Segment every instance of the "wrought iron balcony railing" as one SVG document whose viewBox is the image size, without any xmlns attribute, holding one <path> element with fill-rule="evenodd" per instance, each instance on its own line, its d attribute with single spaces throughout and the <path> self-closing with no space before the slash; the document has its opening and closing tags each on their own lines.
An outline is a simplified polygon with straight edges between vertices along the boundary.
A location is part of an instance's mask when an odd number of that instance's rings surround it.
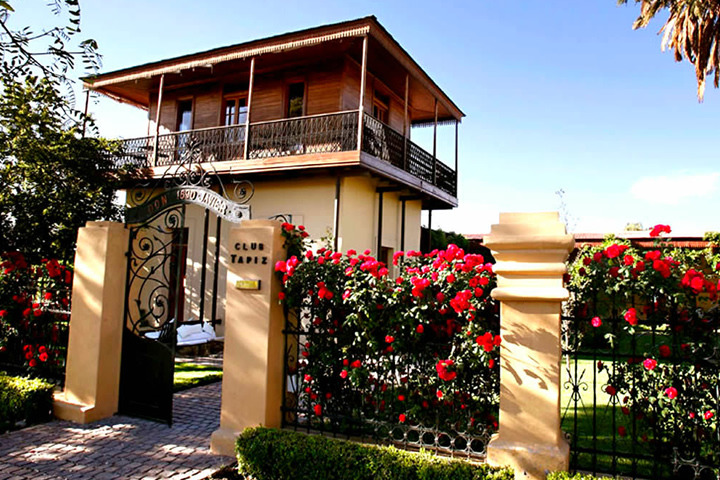
<svg viewBox="0 0 720 480">
<path fill-rule="evenodd" d="M 337 113 L 309 116 L 250 124 L 247 134 L 245 125 L 238 125 L 200 129 L 159 135 L 156 140 L 154 136 L 121 140 L 120 150 L 112 155 L 117 168 L 126 165 L 141 168 L 181 164 L 190 161 L 194 163 L 273 158 L 298 155 L 353 151 L 358 150 L 358 112 L 351 111 Z M 391 164 L 432 185 L 451 195 L 456 196 L 456 173 L 440 161 L 392 128 L 365 114 L 363 120 L 362 151 Z"/>
</svg>

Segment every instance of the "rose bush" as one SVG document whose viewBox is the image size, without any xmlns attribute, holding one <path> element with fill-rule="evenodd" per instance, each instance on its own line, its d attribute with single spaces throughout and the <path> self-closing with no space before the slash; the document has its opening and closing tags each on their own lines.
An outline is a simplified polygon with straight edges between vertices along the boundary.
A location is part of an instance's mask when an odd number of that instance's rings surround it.
<svg viewBox="0 0 720 480">
<path fill-rule="evenodd" d="M 467 254 L 455 245 L 429 254 L 396 252 L 392 265 L 386 265 L 371 256 L 369 251 L 340 253 L 324 248 L 304 249 L 304 228 L 284 224 L 286 243 L 294 248 L 294 254 L 275 266 L 285 286 L 280 298 L 298 330 L 297 343 L 298 361 L 288 367 L 297 380 L 298 405 L 317 429 L 339 422 L 344 425 L 376 422 L 434 427 L 446 431 L 481 432 L 497 427 L 499 332 L 497 308 L 489 294 L 495 284 L 492 266 L 479 255 Z"/>
<path fill-rule="evenodd" d="M 672 455 L 675 448 L 683 458 L 694 458 L 712 465 L 720 465 L 717 412 L 720 371 L 720 320 L 718 316 L 718 300 L 720 261 L 714 251 L 690 252 L 681 250 L 658 238 L 651 249 L 641 250 L 611 237 L 602 246 L 585 249 L 571 265 L 568 287 L 572 294 L 569 309 L 572 316 L 587 318 L 577 333 L 585 353 L 593 349 L 598 360 L 596 368 L 608 376 L 604 390 L 622 413 L 617 431 L 621 437 L 632 433 L 637 441 L 650 447 L 658 455 Z M 650 232 L 653 237 L 670 231 L 670 226 L 658 225 Z"/>
<path fill-rule="evenodd" d="M 70 304 L 70 286 L 72 282 L 72 270 L 56 261 L 44 259 L 41 265 L 30 265 L 19 251 L 1 254 L 0 271 L 0 363 L 4 369 L 21 371 L 37 377 L 60 378 L 64 372 Z"/>
</svg>

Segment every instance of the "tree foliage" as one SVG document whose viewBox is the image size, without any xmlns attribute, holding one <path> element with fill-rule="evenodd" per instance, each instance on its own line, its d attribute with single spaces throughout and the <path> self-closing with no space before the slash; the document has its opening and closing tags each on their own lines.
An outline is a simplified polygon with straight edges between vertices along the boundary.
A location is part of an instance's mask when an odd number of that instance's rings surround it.
<svg viewBox="0 0 720 480">
<path fill-rule="evenodd" d="M 663 35 L 661 46 L 664 51 L 667 47 L 674 50 L 675 58 L 678 62 L 685 58 L 695 66 L 698 87 L 697 91 L 698 99 L 703 100 L 707 76 L 712 76 L 715 88 L 720 87 L 720 0 L 634 0 L 641 5 L 641 12 L 633 25 L 634 29 L 646 27 L 653 18 L 660 12 L 667 9 L 669 13 L 669 17 L 660 31 Z M 625 4 L 628 0 L 618 0 L 618 4 Z"/>
<path fill-rule="evenodd" d="M 89 220 L 116 219 L 120 210 L 112 203 L 118 180 L 113 174 L 113 165 L 105 152 L 112 147 L 106 140 L 95 138 L 81 138 L 78 133 L 81 123 L 66 116 L 67 103 L 51 80 L 28 77 L 22 82 L 5 82 L 0 101 L 0 251 L 22 250 L 31 261 L 50 256 L 65 260 L 72 260 L 77 230 Z"/>
<path fill-rule="evenodd" d="M 86 71 L 95 73 L 101 65 L 101 58 L 96 41 L 92 39 L 77 39 L 80 32 L 80 11 L 79 0 L 49 0 L 47 5 L 55 16 L 62 19 L 62 24 L 49 29 L 38 31 L 28 26 L 16 29 L 11 26 L 14 9 L 11 0 L 0 0 L 0 79 L 11 82 L 31 76 L 43 77 L 58 85 L 63 84 L 70 104 L 74 104 L 74 96 L 71 82 L 67 75 L 76 67 L 76 58 L 80 59 Z"/>
</svg>

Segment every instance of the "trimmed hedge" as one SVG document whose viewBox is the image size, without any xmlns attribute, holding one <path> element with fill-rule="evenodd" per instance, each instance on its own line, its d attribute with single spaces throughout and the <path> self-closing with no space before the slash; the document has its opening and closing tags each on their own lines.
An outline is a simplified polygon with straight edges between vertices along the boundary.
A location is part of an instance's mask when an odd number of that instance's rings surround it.
<svg viewBox="0 0 720 480">
<path fill-rule="evenodd" d="M 0 432 L 16 428 L 22 424 L 26 425 L 48 421 L 51 417 L 54 385 L 43 380 L 10 376 L 0 372 Z"/>
<path fill-rule="evenodd" d="M 239 472 L 260 480 L 415 480 L 514 480 L 514 475 L 511 470 L 438 457 L 428 453 L 410 453 L 391 447 L 381 447 L 361 444 L 315 435 L 257 427 L 245 430 L 236 441 L 236 448 Z"/>
<path fill-rule="evenodd" d="M 599 477 L 594 476 L 589 474 L 583 474 L 579 473 L 573 474 L 563 471 L 557 472 L 552 472 L 547 476 L 546 480 L 599 480 Z"/>
</svg>

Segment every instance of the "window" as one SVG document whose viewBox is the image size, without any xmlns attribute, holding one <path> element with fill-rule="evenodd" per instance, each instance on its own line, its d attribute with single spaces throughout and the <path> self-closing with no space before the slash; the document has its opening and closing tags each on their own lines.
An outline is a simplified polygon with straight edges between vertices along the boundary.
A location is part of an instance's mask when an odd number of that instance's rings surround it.
<svg viewBox="0 0 720 480">
<path fill-rule="evenodd" d="M 383 123 L 387 124 L 388 122 L 389 100 L 389 96 L 381 94 L 376 91 L 374 92 L 373 109 L 372 114 L 374 118 Z"/>
<path fill-rule="evenodd" d="M 287 117 L 290 118 L 302 116 L 304 115 L 304 106 L 305 82 L 297 82 L 289 84 L 288 89 L 288 102 Z"/>
<path fill-rule="evenodd" d="M 178 102 L 178 107 L 177 126 L 176 131 L 180 132 L 187 131 L 192 129 L 192 110 L 193 102 L 191 98 L 187 100 L 182 100 Z"/>
<path fill-rule="evenodd" d="M 226 97 L 224 101 L 224 125 L 230 125 L 245 124 L 247 120 L 248 107 L 247 106 L 247 97 L 243 95 L 244 96 L 232 97 Z"/>
</svg>

